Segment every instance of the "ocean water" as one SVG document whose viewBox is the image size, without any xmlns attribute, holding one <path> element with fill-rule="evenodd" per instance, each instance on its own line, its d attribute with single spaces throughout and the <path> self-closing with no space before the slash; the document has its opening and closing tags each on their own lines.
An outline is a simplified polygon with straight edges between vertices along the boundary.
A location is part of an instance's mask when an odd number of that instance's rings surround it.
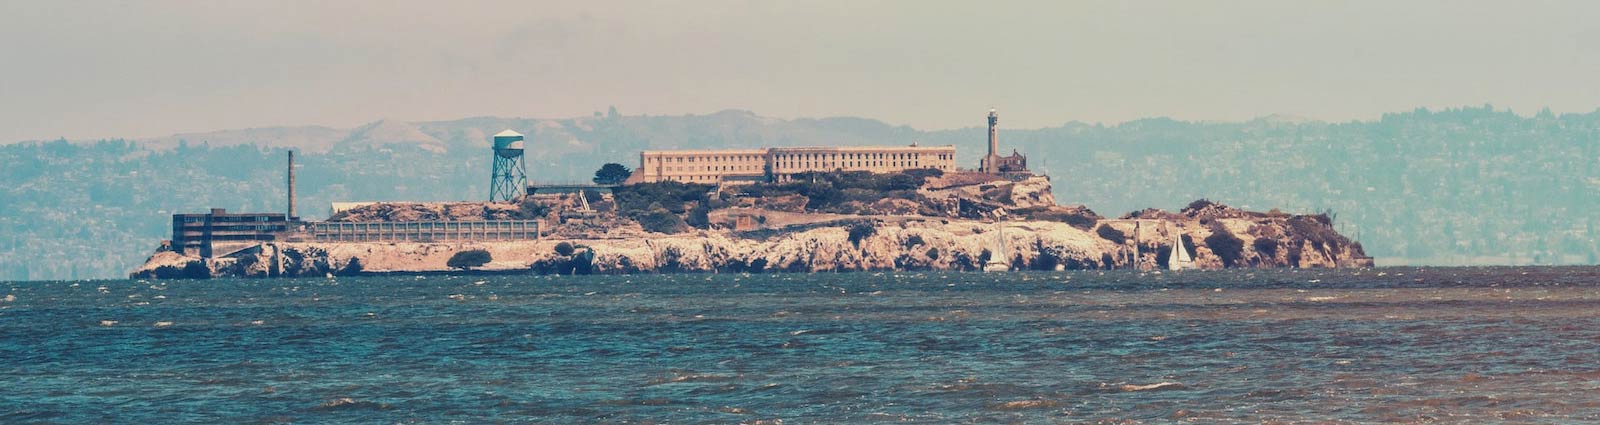
<svg viewBox="0 0 1600 425">
<path fill-rule="evenodd" d="M 1600 420 L 1600 267 L 1567 267 L 1185 272 L 1181 273 L 1091 272 L 993 274 L 933 272 L 750 275 L 528 276 L 396 276 L 284 280 L 17 282 L 0 284 L 0 423 L 328 423 L 583 423 L 1098 422 L 1420 421 L 1565 423 Z"/>
</svg>

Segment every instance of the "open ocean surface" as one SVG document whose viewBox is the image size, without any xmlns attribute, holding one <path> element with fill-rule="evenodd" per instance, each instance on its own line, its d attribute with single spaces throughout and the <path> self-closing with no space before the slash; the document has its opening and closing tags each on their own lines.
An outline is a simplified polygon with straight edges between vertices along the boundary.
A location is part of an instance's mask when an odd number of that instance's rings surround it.
<svg viewBox="0 0 1600 425">
<path fill-rule="evenodd" d="M 1134 272 L 980 273 L 926 272 L 756 275 L 712 274 L 569 277 L 439 275 L 280 280 L 0 282 L 0 423 L 234 423 L 755 422 L 810 423 L 869 422 L 1253 422 L 1282 420 L 1590 423 L 1600 419 L 1600 267 L 1510 267 L 1348 270 L 1249 270 L 1144 274 Z"/>
</svg>

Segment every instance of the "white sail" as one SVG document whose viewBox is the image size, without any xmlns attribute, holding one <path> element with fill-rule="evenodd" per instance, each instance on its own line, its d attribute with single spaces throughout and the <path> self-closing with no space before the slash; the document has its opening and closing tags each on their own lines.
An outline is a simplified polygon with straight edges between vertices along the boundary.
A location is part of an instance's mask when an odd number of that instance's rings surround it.
<svg viewBox="0 0 1600 425">
<path fill-rule="evenodd" d="M 1196 267 L 1193 259 L 1191 255 L 1183 244 L 1181 232 L 1174 235 L 1173 245 L 1169 259 L 1169 270 L 1178 270 L 1191 269 Z"/>
<path fill-rule="evenodd" d="M 996 249 L 991 254 L 989 259 L 983 266 L 983 270 L 987 272 L 1010 271 L 1010 265 L 1007 259 L 1005 240 L 1003 232 L 1004 227 L 998 222 L 996 231 L 997 239 Z"/>
</svg>

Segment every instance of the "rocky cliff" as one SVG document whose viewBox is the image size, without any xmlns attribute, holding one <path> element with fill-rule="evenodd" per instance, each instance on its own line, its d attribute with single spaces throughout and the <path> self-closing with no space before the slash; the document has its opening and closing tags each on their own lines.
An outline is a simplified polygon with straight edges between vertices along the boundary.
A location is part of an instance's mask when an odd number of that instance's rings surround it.
<svg viewBox="0 0 1600 425">
<path fill-rule="evenodd" d="M 768 195 L 701 199 L 676 206 L 688 216 L 701 209 L 701 228 L 650 225 L 643 227 L 623 214 L 590 212 L 581 218 L 564 218 L 563 210 L 576 204 L 562 196 L 545 205 L 524 204 L 520 211 L 535 211 L 552 225 L 545 240 L 516 242 L 402 243 L 268 243 L 220 258 L 200 259 L 160 251 L 131 275 L 136 278 L 321 276 L 330 274 L 451 271 L 447 261 L 458 252 L 484 249 L 492 259 L 476 270 L 556 274 L 682 272 L 809 272 L 895 270 L 980 270 L 994 259 L 1016 270 L 1166 268 L 1175 244 L 1190 252 L 1199 268 L 1254 267 L 1371 267 L 1360 245 L 1334 232 L 1326 216 L 1247 212 L 1201 200 L 1176 213 L 1157 210 L 1137 211 L 1116 219 L 1105 219 L 1082 207 L 1056 206 L 1046 177 L 1005 179 L 969 174 L 929 178 L 916 192 L 869 202 L 846 197 L 813 210 L 821 195 L 773 191 Z M 339 216 L 341 220 L 363 220 L 374 214 L 388 220 L 400 216 L 437 217 L 510 214 L 518 210 L 505 207 L 398 208 L 380 205 Z M 651 214 L 677 218 L 657 204 Z M 663 195 L 677 200 L 685 192 L 668 192 Z M 649 201 L 624 197 L 617 204 Z"/>
<path fill-rule="evenodd" d="M 1174 240 L 1186 240 L 1200 268 L 1247 267 L 1317 267 L 1370 266 L 1358 244 L 1317 239 L 1292 223 L 1294 218 L 1232 218 L 1155 220 L 1106 220 L 1090 231 L 1055 221 L 1005 221 L 998 223 L 965 220 L 883 217 L 760 237 L 747 237 L 737 232 L 702 232 L 646 238 L 547 240 L 528 242 L 436 243 L 271 243 L 227 257 L 204 260 L 163 252 L 132 274 L 136 277 L 177 277 L 201 264 L 210 275 L 251 277 L 312 276 L 349 273 L 449 271 L 446 262 L 456 252 L 475 249 L 487 250 L 494 260 L 478 269 L 555 274 L 675 272 L 808 272 L 933 269 L 944 270 L 978 270 L 993 256 L 1004 255 L 1013 270 L 1104 269 L 1139 267 L 1149 269 L 1165 267 Z M 1124 234 L 1121 243 L 1105 236 L 1099 225 Z M 1239 242 L 1217 246 L 1224 231 Z M 571 254 L 561 255 L 560 243 L 572 245 Z"/>
</svg>

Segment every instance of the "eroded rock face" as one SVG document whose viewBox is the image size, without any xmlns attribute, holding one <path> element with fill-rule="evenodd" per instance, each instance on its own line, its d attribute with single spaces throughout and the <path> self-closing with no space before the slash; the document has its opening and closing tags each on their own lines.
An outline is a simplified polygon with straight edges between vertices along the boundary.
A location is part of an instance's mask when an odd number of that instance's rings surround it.
<svg viewBox="0 0 1600 425">
<path fill-rule="evenodd" d="M 634 220 L 613 213 L 563 219 L 554 209 L 574 209 L 573 198 L 544 199 L 550 210 L 484 203 L 377 204 L 342 213 L 337 220 L 484 220 L 543 213 L 552 225 L 546 240 L 511 242 L 405 243 L 269 243 L 222 258 L 205 260 L 160 252 L 132 275 L 138 277 L 215 275 L 261 277 L 316 276 L 365 272 L 449 272 L 448 259 L 457 252 L 478 249 L 490 252 L 492 261 L 478 269 L 553 274 L 680 272 L 810 272 L 890 270 L 981 270 L 992 259 L 1002 260 L 1013 270 L 1165 268 L 1175 241 L 1185 238 L 1198 267 L 1371 267 L 1371 261 L 1354 242 L 1334 232 L 1327 216 L 1248 212 L 1200 199 L 1178 213 L 1144 209 L 1110 221 L 1084 207 L 1057 206 L 1048 176 L 1014 177 L 968 172 L 929 178 L 917 192 L 919 201 L 895 198 L 853 202 L 849 212 L 823 212 L 806 209 L 808 198 L 797 194 L 732 198 L 726 206 L 707 214 L 707 229 L 672 235 L 650 233 Z M 864 223 L 871 229 L 852 238 L 850 228 Z M 575 245 L 565 256 L 555 251 L 559 242 Z"/>
<path fill-rule="evenodd" d="M 1052 191 L 1052 187 L 1047 177 L 1041 176 L 1034 176 L 1022 181 L 1013 183 L 1009 202 L 1017 208 L 1026 208 L 1049 207 L 1057 205 Z"/>
<path fill-rule="evenodd" d="M 206 261 L 217 276 L 318 276 L 351 272 L 351 262 L 359 263 L 361 272 L 422 272 L 451 270 L 445 265 L 452 254 L 473 248 L 489 251 L 494 260 L 480 269 L 551 274 L 614 274 L 664 272 L 808 272 L 898 270 L 980 270 L 989 259 L 1002 255 L 1013 270 L 1104 269 L 1137 267 L 1146 269 L 1163 268 L 1172 243 L 1181 233 L 1193 241 L 1195 261 L 1202 268 L 1221 268 L 1230 261 L 1234 267 L 1311 267 L 1370 266 L 1353 260 L 1364 257 L 1359 245 L 1310 224 L 1279 217 L 1225 218 L 1138 221 L 1106 220 L 1087 230 L 1059 222 L 1025 221 L 990 222 L 910 217 L 872 219 L 873 233 L 852 242 L 848 226 L 814 228 L 757 239 L 736 237 L 734 233 L 706 231 L 690 234 L 602 240 L 550 240 L 527 242 L 443 243 L 274 243 L 227 258 Z M 1221 252 L 1206 242 L 1224 230 L 1238 240 L 1235 252 Z M 1125 234 L 1127 243 L 1118 243 L 1097 232 L 1100 226 L 1110 226 Z M 168 265 L 194 260 L 160 256 L 151 262 Z M 563 242 L 575 245 L 572 255 L 559 255 L 554 246 Z"/>
</svg>

